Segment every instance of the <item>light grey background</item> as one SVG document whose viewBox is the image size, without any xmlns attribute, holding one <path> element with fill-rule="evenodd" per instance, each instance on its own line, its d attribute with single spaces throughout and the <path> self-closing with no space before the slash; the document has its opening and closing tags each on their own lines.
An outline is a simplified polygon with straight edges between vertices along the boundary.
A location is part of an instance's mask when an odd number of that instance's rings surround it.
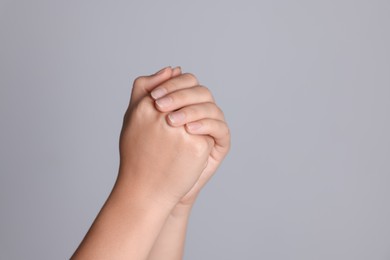
<svg viewBox="0 0 390 260">
<path fill-rule="evenodd" d="M 0 9 L 0 259 L 66 259 L 73 253 L 105 200 L 115 180 L 118 164 L 118 140 L 123 114 L 128 103 L 132 80 L 137 76 L 151 73 L 166 65 L 180 65 L 186 71 L 195 73 L 203 84 L 208 86 L 225 112 L 232 131 L 232 150 L 218 173 L 205 189 L 194 208 L 188 234 L 185 259 L 247 259 L 288 260 L 338 259 L 343 260 L 390 259 L 390 2 L 385 0 L 349 1 L 344 0 L 320 1 L 66 1 L 37 1 L 1 0 Z"/>
</svg>

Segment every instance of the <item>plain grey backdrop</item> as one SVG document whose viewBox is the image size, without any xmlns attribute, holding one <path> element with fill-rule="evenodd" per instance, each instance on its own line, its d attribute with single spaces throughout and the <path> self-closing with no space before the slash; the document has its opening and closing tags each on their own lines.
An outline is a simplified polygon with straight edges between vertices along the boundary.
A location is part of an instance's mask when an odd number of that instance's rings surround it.
<svg viewBox="0 0 390 260">
<path fill-rule="evenodd" d="M 118 140 L 124 112 L 128 103 L 132 82 L 136 76 L 152 73 L 167 65 L 181 65 L 184 71 L 196 74 L 201 83 L 209 87 L 224 110 L 232 132 L 232 150 L 217 174 L 204 190 L 193 211 L 188 232 L 185 259 L 216 259 L 319 260 L 324 259 L 357 260 L 390 260 L 390 2 L 385 0 L 273 1 L 38 1 L 0 0 L 0 259 L 65 259 L 70 257 L 89 227 L 112 188 L 118 169 Z"/>
</svg>

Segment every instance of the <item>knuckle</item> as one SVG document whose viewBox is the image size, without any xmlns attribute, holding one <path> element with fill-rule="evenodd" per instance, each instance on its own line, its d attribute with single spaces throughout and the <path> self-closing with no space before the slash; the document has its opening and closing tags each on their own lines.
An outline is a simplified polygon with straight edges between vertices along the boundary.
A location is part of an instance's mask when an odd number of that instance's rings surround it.
<svg viewBox="0 0 390 260">
<path fill-rule="evenodd" d="M 148 79 L 144 76 L 141 76 L 137 77 L 134 81 L 133 85 L 136 89 L 137 88 L 144 86 L 147 80 Z"/>
<path fill-rule="evenodd" d="M 222 109 L 218 106 L 217 107 L 218 112 L 224 119 L 224 113 Z"/>
<path fill-rule="evenodd" d="M 192 118 L 197 116 L 200 112 L 198 108 L 193 106 L 188 106 L 190 107 L 185 107 L 187 108 L 183 109 L 183 111 L 187 116 L 188 117 Z"/>
<path fill-rule="evenodd" d="M 210 106 L 214 107 L 216 116 L 219 117 L 224 118 L 224 113 L 222 109 L 215 103 L 213 102 L 209 102 L 210 104 Z"/>
<path fill-rule="evenodd" d="M 215 142 L 213 138 L 211 137 L 206 137 L 207 143 L 207 151 L 210 151 L 214 146 Z"/>
<path fill-rule="evenodd" d="M 153 101 L 149 96 L 145 96 L 139 101 L 136 107 L 136 111 L 140 116 L 149 115 L 154 111 L 153 102 Z"/>
<path fill-rule="evenodd" d="M 222 120 L 218 120 L 218 127 L 220 132 L 222 136 L 227 137 L 231 136 L 230 135 L 230 129 L 226 121 Z"/>
<path fill-rule="evenodd" d="M 186 90 L 181 90 L 174 92 L 166 96 L 169 97 L 172 99 L 173 103 L 175 103 L 179 101 L 186 100 L 184 99 L 188 96 L 188 92 L 187 94 Z"/>
<path fill-rule="evenodd" d="M 167 81 L 164 85 L 165 88 L 168 89 L 168 92 L 175 91 L 173 90 L 179 89 L 179 86 L 175 81 L 171 80 L 169 81 Z"/>
<path fill-rule="evenodd" d="M 229 127 L 226 124 L 226 126 L 223 131 L 225 132 L 223 134 L 224 140 L 226 140 L 227 147 L 229 148 L 231 144 L 231 135 Z"/>
<path fill-rule="evenodd" d="M 224 135 L 229 138 L 230 138 L 231 133 L 230 130 L 230 129 L 226 123 L 225 124 L 224 131 Z"/>
<path fill-rule="evenodd" d="M 205 95 L 209 100 L 214 101 L 214 98 L 209 88 L 203 85 L 200 85 L 199 88 L 203 95 Z"/>
<path fill-rule="evenodd" d="M 185 73 L 181 76 L 189 82 L 189 84 L 194 85 L 192 86 L 198 85 L 198 80 L 194 74 L 190 73 Z"/>
</svg>

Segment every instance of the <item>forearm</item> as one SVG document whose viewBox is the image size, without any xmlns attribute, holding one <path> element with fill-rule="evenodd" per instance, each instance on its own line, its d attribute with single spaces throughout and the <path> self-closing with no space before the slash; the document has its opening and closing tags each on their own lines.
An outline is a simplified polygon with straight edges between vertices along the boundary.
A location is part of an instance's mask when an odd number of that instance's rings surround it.
<svg viewBox="0 0 390 260">
<path fill-rule="evenodd" d="M 140 260 L 146 259 L 172 208 L 170 205 L 158 204 L 143 194 L 140 190 L 135 187 L 130 187 L 128 183 L 117 182 L 112 192 L 83 241 L 71 259 L 131 259 Z"/>
<path fill-rule="evenodd" d="M 172 211 L 168 217 L 149 255 L 148 260 L 181 260 L 183 257 L 187 227 L 189 219 L 191 208 L 192 207 L 188 205 L 184 206 L 177 205 Z"/>
</svg>

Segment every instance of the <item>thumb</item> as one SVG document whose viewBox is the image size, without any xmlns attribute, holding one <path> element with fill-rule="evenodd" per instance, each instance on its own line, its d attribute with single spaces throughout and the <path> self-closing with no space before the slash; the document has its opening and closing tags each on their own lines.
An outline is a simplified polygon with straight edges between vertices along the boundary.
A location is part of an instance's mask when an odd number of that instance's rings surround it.
<svg viewBox="0 0 390 260">
<path fill-rule="evenodd" d="M 171 78 L 172 76 L 173 71 L 171 67 L 167 67 L 162 69 L 154 74 L 147 76 L 141 76 L 137 78 L 134 80 L 132 92 L 131 97 L 131 102 L 137 102 L 143 97 L 147 95 L 153 89 L 158 85 Z"/>
</svg>

